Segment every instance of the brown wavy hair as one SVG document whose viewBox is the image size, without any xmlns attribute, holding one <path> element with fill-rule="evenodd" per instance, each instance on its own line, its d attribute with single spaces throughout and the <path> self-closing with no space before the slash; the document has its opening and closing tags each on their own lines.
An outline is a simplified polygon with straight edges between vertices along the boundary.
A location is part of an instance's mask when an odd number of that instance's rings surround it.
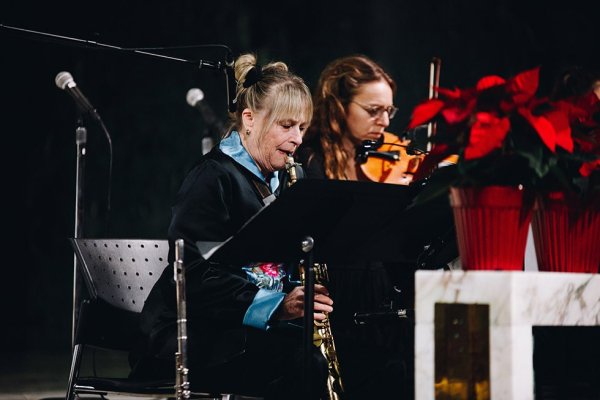
<svg viewBox="0 0 600 400">
<path fill-rule="evenodd" d="M 396 85 L 392 78 L 379 65 L 369 58 L 363 55 L 354 55 L 337 59 L 328 64 L 322 72 L 319 79 L 318 84 L 313 96 L 314 109 L 313 120 L 304 137 L 306 141 L 318 139 L 322 148 L 324 157 L 324 167 L 326 176 L 331 179 L 347 179 L 345 172 L 345 167 L 350 156 L 344 148 L 342 142 L 342 137 L 347 134 L 346 118 L 347 114 L 347 107 L 358 91 L 361 86 L 367 83 L 383 80 L 388 83 L 395 94 Z"/>
</svg>

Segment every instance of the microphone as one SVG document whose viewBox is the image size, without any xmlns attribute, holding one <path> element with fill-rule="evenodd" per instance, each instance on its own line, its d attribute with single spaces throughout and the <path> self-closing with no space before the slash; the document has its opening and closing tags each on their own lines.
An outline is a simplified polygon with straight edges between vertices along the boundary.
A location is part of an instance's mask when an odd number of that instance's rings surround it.
<svg viewBox="0 0 600 400">
<path fill-rule="evenodd" d="M 236 96 L 237 86 L 237 80 L 235 79 L 234 62 L 231 56 L 229 54 L 225 63 L 225 70 L 227 90 L 228 104 L 228 108 L 229 112 L 234 113 L 237 109 L 237 100 Z"/>
<path fill-rule="evenodd" d="M 218 136 L 222 135 L 225 129 L 223 123 L 219 120 L 210 106 L 204 101 L 204 94 L 202 90 L 198 88 L 193 88 L 187 91 L 186 100 L 189 105 L 199 110 L 205 122 L 209 127 L 212 130 L 217 132 Z M 205 154 L 211 150 L 214 145 L 213 135 L 207 132 L 202 139 L 202 154 Z"/>
<path fill-rule="evenodd" d="M 400 151 L 377 151 L 384 143 L 384 136 L 383 134 L 376 140 L 363 140 L 361 144 L 356 148 L 356 152 L 355 159 L 361 164 L 366 163 L 369 157 L 374 157 L 390 161 L 400 161 Z"/>
<path fill-rule="evenodd" d="M 418 155 L 427 154 L 427 150 L 423 150 L 424 146 L 426 149 L 427 135 L 427 124 L 422 124 L 412 129 L 404 131 L 401 135 L 402 138 L 409 141 L 409 143 L 406 149 L 408 155 Z"/>
<path fill-rule="evenodd" d="M 186 100 L 189 105 L 199 110 L 205 122 L 211 127 L 218 131 L 219 135 L 223 133 L 224 129 L 223 123 L 219 120 L 211 107 L 204 101 L 204 94 L 202 90 L 197 88 L 189 89 L 186 95 Z"/>
<path fill-rule="evenodd" d="M 89 101 L 78 88 L 72 76 L 69 72 L 63 71 L 57 74 L 55 78 L 55 83 L 59 89 L 67 91 L 75 101 L 76 104 L 80 112 L 90 114 L 95 120 L 100 120 L 100 117 L 96 110 Z"/>
</svg>

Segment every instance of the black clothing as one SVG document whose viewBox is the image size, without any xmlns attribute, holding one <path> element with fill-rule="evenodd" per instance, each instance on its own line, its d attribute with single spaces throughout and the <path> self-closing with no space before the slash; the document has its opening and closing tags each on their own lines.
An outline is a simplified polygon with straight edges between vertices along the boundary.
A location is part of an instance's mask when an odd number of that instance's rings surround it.
<svg viewBox="0 0 600 400">
<path fill-rule="evenodd" d="M 263 193 L 271 193 L 268 185 L 215 146 L 187 175 L 177 195 L 172 211 L 172 218 L 168 233 L 170 247 L 169 264 L 152 290 L 143 308 L 141 319 L 141 330 L 144 336 L 139 348 L 130 357 L 133 376 L 153 378 L 175 375 L 174 355 L 176 350 L 176 300 L 172 264 L 174 260 L 174 242 L 178 239 L 185 240 L 184 259 L 186 267 L 186 286 L 188 329 L 188 356 L 192 389 L 196 383 L 200 390 L 206 390 L 206 385 L 213 385 L 217 391 L 238 390 L 243 393 L 256 394 L 267 391 L 288 390 L 289 382 L 283 387 L 278 382 L 289 380 L 289 374 L 297 367 L 293 365 L 302 342 L 300 333 L 262 331 L 242 324 L 245 315 L 259 289 L 247 279 L 240 266 L 217 264 L 203 260 L 195 245 L 197 241 L 222 242 L 232 235 L 251 217 L 263 207 Z M 321 357 L 315 356 L 316 371 L 321 371 L 318 366 L 326 361 Z M 315 387 L 323 387 L 324 377 L 315 378 Z M 288 395 L 280 394 L 271 398 L 278 398 Z"/>
</svg>

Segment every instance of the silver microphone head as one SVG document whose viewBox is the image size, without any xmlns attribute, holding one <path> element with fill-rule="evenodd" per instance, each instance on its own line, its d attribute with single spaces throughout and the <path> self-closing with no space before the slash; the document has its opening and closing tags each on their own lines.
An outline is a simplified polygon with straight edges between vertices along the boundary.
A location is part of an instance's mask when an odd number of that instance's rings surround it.
<svg viewBox="0 0 600 400">
<path fill-rule="evenodd" d="M 197 103 L 203 100 L 204 96 L 204 95 L 203 91 L 197 88 L 193 88 L 187 91 L 186 100 L 190 106 L 195 107 Z"/>
<path fill-rule="evenodd" d="M 63 90 L 67 87 L 73 88 L 72 87 L 76 86 L 76 85 L 72 76 L 69 72 L 64 71 L 60 71 L 56 76 L 55 79 L 55 83 L 59 89 Z"/>
</svg>

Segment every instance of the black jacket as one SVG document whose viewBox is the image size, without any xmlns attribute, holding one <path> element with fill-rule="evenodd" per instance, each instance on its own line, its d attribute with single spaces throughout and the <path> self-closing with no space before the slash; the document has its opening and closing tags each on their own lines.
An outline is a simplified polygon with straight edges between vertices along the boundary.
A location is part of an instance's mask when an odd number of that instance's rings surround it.
<svg viewBox="0 0 600 400">
<path fill-rule="evenodd" d="M 188 329 L 190 349 L 196 362 L 207 365 L 219 364 L 244 351 L 247 327 L 242 325 L 244 316 L 258 289 L 254 284 L 247 280 L 239 265 L 225 265 L 206 262 L 199 253 L 195 245 L 196 241 L 222 242 L 237 232 L 245 222 L 263 207 L 263 193 L 270 193 L 269 187 L 252 173 L 223 153 L 216 147 L 191 169 L 177 194 L 172 211 L 172 218 L 168 233 L 170 247 L 169 264 L 152 290 L 144 306 L 141 317 L 141 329 L 143 337 L 138 348 L 131 354 L 130 361 L 134 367 L 133 375 L 151 375 L 148 366 L 161 359 L 171 364 L 176 350 L 176 305 L 175 286 L 173 278 L 174 242 L 178 239 L 185 239 L 184 262 L 186 268 L 186 286 Z"/>
</svg>

